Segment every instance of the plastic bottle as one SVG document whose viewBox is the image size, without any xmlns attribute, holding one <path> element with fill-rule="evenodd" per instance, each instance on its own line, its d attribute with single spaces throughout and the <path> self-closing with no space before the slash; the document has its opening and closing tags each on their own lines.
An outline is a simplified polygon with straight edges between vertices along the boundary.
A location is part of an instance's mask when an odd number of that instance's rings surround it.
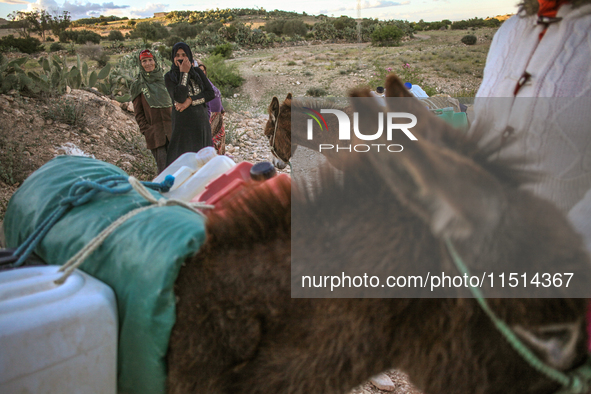
<svg viewBox="0 0 591 394">
<path fill-rule="evenodd" d="M 171 190 L 174 190 L 181 186 L 183 182 L 187 180 L 190 176 L 196 172 L 210 160 L 217 156 L 215 149 L 212 147 L 206 147 L 196 152 L 187 152 L 180 156 L 152 181 L 161 183 L 167 175 L 171 175 L 175 176 L 175 182 Z"/>
<path fill-rule="evenodd" d="M 163 194 L 166 198 L 172 198 L 188 202 L 190 201 L 204 190 L 206 185 L 212 180 L 223 174 L 237 164 L 227 156 L 215 156 L 193 174 L 175 189 Z"/>
<path fill-rule="evenodd" d="M 425 91 L 418 85 L 414 85 L 406 81 L 405 85 L 415 97 L 420 98 L 427 98 L 429 97 Z"/>
</svg>

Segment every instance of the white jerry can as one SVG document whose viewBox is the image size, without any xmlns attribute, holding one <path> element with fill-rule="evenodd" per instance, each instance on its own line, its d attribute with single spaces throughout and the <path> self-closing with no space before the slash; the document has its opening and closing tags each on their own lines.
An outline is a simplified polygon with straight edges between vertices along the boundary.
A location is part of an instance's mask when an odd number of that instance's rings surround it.
<svg viewBox="0 0 591 394">
<path fill-rule="evenodd" d="M 98 280 L 78 270 L 74 271 L 61 286 L 53 282 L 63 274 L 57 272 L 59 266 L 40 266 L 0 272 L 0 393 L 21 394 L 92 393 L 115 394 L 117 390 L 117 356 L 118 316 L 115 296 L 111 288 Z"/>
</svg>

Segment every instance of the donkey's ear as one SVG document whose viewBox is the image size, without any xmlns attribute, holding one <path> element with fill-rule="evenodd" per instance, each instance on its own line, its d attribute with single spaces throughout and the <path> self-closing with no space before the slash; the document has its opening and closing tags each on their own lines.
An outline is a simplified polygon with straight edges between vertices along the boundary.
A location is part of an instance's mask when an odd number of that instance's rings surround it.
<svg viewBox="0 0 591 394">
<path fill-rule="evenodd" d="M 470 159 L 426 141 L 410 141 L 404 145 L 404 151 L 395 154 L 369 156 L 374 167 L 400 201 L 426 221 L 430 226 L 434 235 L 447 237 L 460 240 L 472 236 L 477 229 L 480 234 L 488 234 L 496 228 L 505 205 L 505 199 L 500 183 L 491 175 L 478 166 Z"/>
<path fill-rule="evenodd" d="M 279 102 L 276 96 L 274 96 L 271 103 L 268 108 L 269 115 L 270 115 L 273 121 L 274 122 L 275 122 L 278 116 L 279 112 Z"/>
<path fill-rule="evenodd" d="M 288 93 L 286 99 L 284 100 L 292 100 L 292 93 L 290 93 L 292 92 Z"/>
<path fill-rule="evenodd" d="M 394 74 L 389 74 L 386 79 L 385 86 L 385 92 L 386 97 L 414 97 L 410 92 L 404 85 L 400 79 Z"/>
</svg>

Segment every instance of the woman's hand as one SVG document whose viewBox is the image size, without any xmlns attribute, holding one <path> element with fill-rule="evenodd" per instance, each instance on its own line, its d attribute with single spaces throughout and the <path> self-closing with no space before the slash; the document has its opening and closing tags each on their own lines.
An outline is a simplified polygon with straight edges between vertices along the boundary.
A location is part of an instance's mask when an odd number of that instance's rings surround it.
<svg viewBox="0 0 591 394">
<path fill-rule="evenodd" d="M 188 59 L 184 59 L 179 65 L 180 72 L 186 73 L 190 71 L 191 67 L 191 65 Z"/>
<path fill-rule="evenodd" d="M 175 103 L 175 107 L 178 112 L 182 112 L 191 105 L 192 101 L 191 97 L 188 97 L 184 103 Z"/>
</svg>

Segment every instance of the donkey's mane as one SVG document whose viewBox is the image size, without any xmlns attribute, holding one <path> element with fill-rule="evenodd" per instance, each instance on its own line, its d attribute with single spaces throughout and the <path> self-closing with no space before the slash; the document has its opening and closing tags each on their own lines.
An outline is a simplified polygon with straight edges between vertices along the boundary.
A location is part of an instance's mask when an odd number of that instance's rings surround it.
<svg viewBox="0 0 591 394">
<path fill-rule="evenodd" d="M 290 180 L 282 177 L 277 179 L 275 191 L 265 183 L 254 183 L 247 185 L 243 191 L 223 204 L 223 213 L 213 212 L 208 218 L 207 226 L 208 244 L 212 247 L 224 247 L 230 243 L 235 247 L 247 247 L 255 243 L 272 240 L 283 235 L 289 237 L 291 228 L 291 184 Z"/>
<path fill-rule="evenodd" d="M 448 126 L 449 127 L 442 127 L 441 134 L 441 140 L 446 147 L 462 155 L 471 159 L 477 164 L 496 177 L 503 183 L 510 186 L 517 187 L 534 180 L 540 175 L 530 171 L 525 171 L 522 168 L 525 163 L 523 158 L 506 158 L 499 155 L 500 149 L 508 146 L 501 146 L 493 140 L 486 144 L 482 143 L 487 139 L 486 133 L 480 132 L 468 134 Z M 338 109 L 347 112 L 348 107 L 336 102 L 333 100 L 316 100 L 308 98 L 295 100 L 289 100 L 292 109 L 299 109 L 305 107 L 317 110 L 324 109 Z M 280 105 L 285 105 L 283 101 Z"/>
<path fill-rule="evenodd" d="M 287 101 L 291 101 L 291 105 L 292 111 L 295 107 L 295 109 L 301 109 L 305 107 L 317 110 L 324 109 L 339 109 L 345 111 L 347 104 L 341 104 L 333 100 L 327 100 L 329 99 L 321 100 L 309 98 L 296 98 L 298 99 L 286 100 Z M 285 101 L 281 103 L 282 105 Z"/>
</svg>

